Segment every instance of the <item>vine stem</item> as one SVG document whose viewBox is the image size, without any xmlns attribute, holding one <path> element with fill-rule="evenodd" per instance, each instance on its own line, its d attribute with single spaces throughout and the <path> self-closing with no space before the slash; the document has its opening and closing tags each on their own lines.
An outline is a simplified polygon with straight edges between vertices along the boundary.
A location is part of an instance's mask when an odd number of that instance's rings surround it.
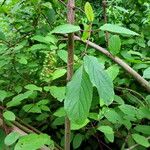
<svg viewBox="0 0 150 150">
<path fill-rule="evenodd" d="M 74 55 L 74 35 L 75 34 L 72 33 L 68 34 L 68 53 L 67 68 L 67 81 L 68 83 L 71 79 L 73 75 L 73 71 Z M 68 7 L 67 16 L 67 20 L 69 24 L 73 24 L 75 19 L 75 1 L 73 0 L 68 0 L 67 9 Z M 66 117 L 65 120 L 65 150 L 70 150 L 70 140 L 71 132 L 70 125 L 70 121 L 68 117 Z"/>
</svg>

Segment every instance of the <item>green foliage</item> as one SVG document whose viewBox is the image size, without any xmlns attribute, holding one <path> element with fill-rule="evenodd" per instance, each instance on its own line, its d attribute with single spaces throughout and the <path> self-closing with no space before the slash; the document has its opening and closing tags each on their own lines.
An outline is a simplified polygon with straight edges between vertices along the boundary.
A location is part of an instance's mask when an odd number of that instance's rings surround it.
<svg viewBox="0 0 150 150">
<path fill-rule="evenodd" d="M 117 56 L 125 62 L 144 78 L 149 82 L 150 80 L 150 33 L 150 2 L 146 0 L 129 0 L 125 1 L 121 0 L 111 0 L 107 3 L 106 14 L 108 23 L 104 24 L 104 18 L 102 1 L 95 0 L 95 1 L 76 0 L 75 16 L 76 14 L 75 25 L 67 24 L 66 17 L 67 9 L 57 0 L 48 1 L 42 0 L 34 1 L 36 0 L 24 1 L 14 0 L 10 1 L 8 0 L 0 3 L 0 118 L 0 125 L 2 128 L 0 131 L 0 148 L 5 149 L 21 149 L 38 149 L 46 145 L 53 150 L 54 144 L 48 135 L 52 136 L 56 143 L 63 147 L 64 135 L 64 127 L 65 117 L 68 116 L 71 121 L 71 149 L 90 149 L 95 150 L 100 149 L 99 142 L 102 148 L 120 149 L 124 150 L 136 145 L 135 150 L 145 150 L 149 148 L 149 142 L 150 131 L 149 127 L 150 111 L 150 94 L 136 82 L 136 80 L 115 63 L 105 56 L 84 43 L 86 40 L 90 40 L 99 45 L 107 49 L 112 53 L 114 58 Z M 74 33 L 81 37 L 83 43 L 75 41 L 74 60 L 74 75 L 71 81 L 66 85 L 68 52 L 67 54 L 67 38 L 61 35 L 69 33 Z M 39 135 L 31 134 L 25 136 L 21 136 L 15 132 L 6 135 L 2 130 L 7 131 L 6 125 L 10 125 L 19 118 L 26 124 L 29 124 L 44 133 Z M 107 38 L 105 36 L 106 30 L 108 33 L 108 43 L 106 42 Z M 83 30 L 78 26 L 83 23 Z"/>
</svg>

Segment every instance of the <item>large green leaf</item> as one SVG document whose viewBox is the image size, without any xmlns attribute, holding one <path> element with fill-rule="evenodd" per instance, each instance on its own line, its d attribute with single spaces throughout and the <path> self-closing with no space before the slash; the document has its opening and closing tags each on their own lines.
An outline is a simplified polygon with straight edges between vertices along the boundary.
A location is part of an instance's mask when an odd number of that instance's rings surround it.
<svg viewBox="0 0 150 150">
<path fill-rule="evenodd" d="M 92 96 L 92 91 L 93 93 L 92 87 L 92 83 L 91 83 L 87 73 L 85 71 L 82 65 L 77 71 L 70 82 L 68 83 L 66 93 L 66 98 L 64 102 L 64 107 L 70 120 L 76 123 L 80 124 L 84 123 L 88 116 L 90 107 L 91 106 Z"/>
<path fill-rule="evenodd" d="M 139 34 L 135 32 L 125 28 L 118 25 L 110 24 L 105 24 L 99 28 L 104 31 L 109 31 L 110 32 L 122 34 L 133 35 L 139 35 Z"/>
<path fill-rule="evenodd" d="M 80 27 L 78 26 L 77 26 L 70 24 L 66 24 L 58 26 L 52 31 L 50 32 L 53 33 L 57 33 L 62 34 L 73 33 L 79 31 L 80 31 Z"/>
<path fill-rule="evenodd" d="M 53 142 L 48 135 L 44 134 L 36 135 L 38 134 L 31 134 L 24 136 L 20 138 L 14 149 L 15 150 L 36 150 L 43 147 L 46 143 L 46 145 L 51 145 L 51 147 L 54 147 L 54 143 Z"/>
<path fill-rule="evenodd" d="M 148 138 L 147 140 L 144 136 L 137 134 L 132 134 L 133 139 L 139 144 L 145 147 L 149 147 L 150 145 L 149 141 L 148 143 Z"/>
<path fill-rule="evenodd" d="M 113 84 L 111 79 L 108 75 L 106 71 L 102 68 L 100 64 L 96 58 L 92 56 L 85 56 L 84 59 L 84 63 L 85 69 L 89 76 L 91 81 L 93 84 L 97 89 L 100 97 L 104 102 L 107 105 L 111 104 L 114 99 L 114 93 Z"/>
</svg>

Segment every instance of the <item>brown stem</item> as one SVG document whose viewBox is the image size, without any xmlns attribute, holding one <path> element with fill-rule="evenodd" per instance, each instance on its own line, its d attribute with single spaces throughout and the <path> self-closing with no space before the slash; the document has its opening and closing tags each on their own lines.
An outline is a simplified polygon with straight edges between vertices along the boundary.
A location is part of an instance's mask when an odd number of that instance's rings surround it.
<svg viewBox="0 0 150 150">
<path fill-rule="evenodd" d="M 102 1 L 103 13 L 105 25 L 108 21 L 107 14 L 106 10 L 107 12 L 107 1 L 105 0 Z M 105 37 L 107 45 L 108 47 L 109 41 L 109 32 L 106 31 L 105 33 Z"/>
<path fill-rule="evenodd" d="M 141 76 L 133 69 L 126 63 L 121 59 L 119 57 L 115 56 L 113 56 L 110 52 L 96 44 L 92 42 L 86 40 L 85 42 L 83 41 L 82 40 L 80 37 L 76 36 L 74 36 L 75 40 L 76 40 L 80 41 L 84 43 L 88 43 L 88 45 L 94 48 L 99 51 L 105 55 L 110 58 L 119 65 L 137 80 L 140 84 L 142 86 L 150 93 L 150 85 L 148 81 L 147 81 Z"/>
<path fill-rule="evenodd" d="M 67 70 L 67 81 L 68 83 L 71 79 L 73 75 L 73 70 L 74 54 L 74 35 L 75 34 L 72 33 L 68 34 L 68 55 Z M 65 150 L 70 150 L 70 138 L 71 132 L 70 125 L 70 121 L 68 117 L 66 117 L 65 120 Z M 75 5 L 75 1 L 73 0 L 68 0 L 68 4 L 67 5 L 68 9 L 67 16 L 68 23 L 73 24 L 74 22 L 75 15 L 74 11 Z"/>
</svg>

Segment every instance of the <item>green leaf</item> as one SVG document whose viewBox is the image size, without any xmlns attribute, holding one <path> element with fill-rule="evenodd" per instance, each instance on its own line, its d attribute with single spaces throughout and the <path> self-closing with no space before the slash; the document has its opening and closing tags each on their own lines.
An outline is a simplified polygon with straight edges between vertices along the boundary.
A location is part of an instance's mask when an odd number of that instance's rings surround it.
<svg viewBox="0 0 150 150">
<path fill-rule="evenodd" d="M 24 111 L 30 113 L 28 112 L 35 113 L 41 113 L 41 108 L 36 104 L 26 104 L 28 105 L 24 105 L 23 108 Z"/>
<path fill-rule="evenodd" d="M 22 94 L 20 94 L 14 97 L 13 98 L 11 101 L 6 104 L 8 106 L 6 107 L 11 107 L 16 106 L 20 104 L 21 104 L 21 102 L 29 97 L 33 92 L 34 91 L 28 91 Z"/>
<path fill-rule="evenodd" d="M 15 121 L 15 114 L 11 111 L 5 111 L 3 114 L 3 116 L 6 120 L 11 121 Z"/>
<path fill-rule="evenodd" d="M 3 102 L 3 101 L 7 96 L 7 92 L 3 90 L 0 90 L 0 101 Z"/>
<path fill-rule="evenodd" d="M 65 70 L 67 69 L 59 69 L 55 71 L 52 73 L 52 80 L 58 79 L 59 78 L 65 75 L 67 71 Z"/>
<path fill-rule="evenodd" d="M 11 133 L 7 135 L 4 141 L 5 143 L 5 145 L 9 146 L 13 144 L 19 139 L 20 135 L 18 132 L 11 132 Z"/>
<path fill-rule="evenodd" d="M 89 119 L 87 119 L 81 124 L 77 124 L 73 122 L 71 122 L 71 130 L 78 130 L 84 127 L 90 122 Z"/>
<path fill-rule="evenodd" d="M 114 99 L 114 94 L 113 85 L 112 81 L 105 70 L 103 69 L 98 61 L 95 57 L 91 56 L 85 56 L 84 59 L 84 63 L 85 69 L 89 76 L 91 81 L 96 88 L 97 88 L 99 95 L 100 99 L 102 99 L 106 105 L 107 105 L 111 104 Z"/>
<path fill-rule="evenodd" d="M 60 107 L 62 108 L 57 109 L 55 113 L 53 115 L 58 117 L 62 117 L 66 116 L 66 111 L 65 113 L 64 107 Z"/>
<path fill-rule="evenodd" d="M 147 79 L 150 79 L 150 67 L 146 69 L 145 69 L 143 73 L 143 77 Z"/>
<path fill-rule="evenodd" d="M 139 132 L 145 134 L 150 135 L 150 126 L 146 125 L 137 125 L 134 129 Z"/>
<path fill-rule="evenodd" d="M 107 109 L 109 110 L 105 112 L 104 115 L 110 122 L 115 123 L 121 123 L 122 120 L 118 113 L 113 109 Z"/>
<path fill-rule="evenodd" d="M 109 43 L 109 49 L 112 54 L 115 55 L 119 53 L 121 48 L 121 40 L 119 36 L 118 35 L 114 35 L 110 38 Z"/>
<path fill-rule="evenodd" d="M 65 99 L 66 87 L 61 87 L 51 86 L 50 88 L 50 92 L 52 96 L 56 98 L 57 100 L 61 102 Z"/>
<path fill-rule="evenodd" d="M 5 41 L 6 39 L 5 35 L 1 30 L 0 33 L 0 40 L 1 40 Z"/>
<path fill-rule="evenodd" d="M 109 75 L 112 80 L 116 80 L 114 79 L 118 76 L 119 72 L 119 68 L 118 65 L 113 65 L 109 67 L 106 71 L 108 75 Z"/>
<path fill-rule="evenodd" d="M 25 86 L 25 90 L 26 89 L 33 91 L 38 91 L 42 92 L 42 88 L 37 86 L 33 84 L 29 84 Z"/>
<path fill-rule="evenodd" d="M 48 135 L 44 134 L 36 135 L 38 134 L 30 134 L 25 136 L 24 136 L 20 138 L 18 142 L 15 146 L 14 150 L 36 150 L 43 147 L 46 143 L 46 145 L 51 145 L 52 150 L 54 148 L 54 144 L 53 142 Z"/>
<path fill-rule="evenodd" d="M 62 34 L 73 33 L 79 31 L 80 31 L 80 27 L 78 26 L 77 26 L 70 24 L 66 24 L 58 26 L 52 31 L 50 32 L 53 33 L 57 33 Z"/>
<path fill-rule="evenodd" d="M 137 144 L 141 145 L 145 147 L 149 147 L 150 145 L 149 141 L 148 143 L 148 138 L 147 140 L 144 136 L 137 134 L 132 134 L 133 139 L 137 142 L 135 143 L 139 143 Z"/>
<path fill-rule="evenodd" d="M 28 49 L 31 51 L 41 50 L 45 49 L 49 49 L 50 48 L 46 45 L 44 44 L 36 44 L 34 45 L 30 48 Z"/>
<path fill-rule="evenodd" d="M 73 122 L 77 122 L 75 123 L 80 124 L 84 123 L 88 116 L 90 107 L 91 107 L 92 97 L 93 88 L 87 73 L 85 71 L 82 65 L 76 72 L 72 79 L 67 86 L 66 94 L 66 98 L 64 102 L 64 107 L 70 120 Z"/>
<path fill-rule="evenodd" d="M 18 61 L 19 61 L 20 64 L 27 64 L 28 62 L 26 58 L 27 57 L 21 56 Z"/>
<path fill-rule="evenodd" d="M 90 22 L 93 22 L 94 20 L 94 13 L 92 7 L 89 2 L 86 2 L 85 7 L 84 5 L 84 10 L 87 17 Z"/>
<path fill-rule="evenodd" d="M 133 35 L 137 35 L 138 37 L 139 34 L 135 32 L 120 26 L 112 24 L 105 24 L 99 28 L 101 29 L 101 30 L 115 33 L 122 34 Z"/>
<path fill-rule="evenodd" d="M 75 149 L 79 148 L 81 144 L 83 139 L 83 134 L 82 136 L 79 132 L 79 134 L 76 134 L 73 140 L 73 149 Z"/>
<path fill-rule="evenodd" d="M 98 130 L 104 133 L 104 134 L 109 141 L 112 142 L 114 141 L 114 134 L 113 129 L 109 126 L 100 126 L 99 128 L 98 126 Z"/>
<path fill-rule="evenodd" d="M 67 62 L 68 52 L 64 50 L 60 50 L 58 51 L 58 55 L 66 64 Z M 79 58 L 75 55 L 74 56 L 74 60 L 77 61 L 78 61 Z"/>
<path fill-rule="evenodd" d="M 84 31 L 82 36 L 82 40 L 85 41 L 90 37 L 90 32 L 91 34 L 90 29 L 91 31 L 91 25 L 86 25 L 85 23 L 84 27 Z"/>
</svg>

